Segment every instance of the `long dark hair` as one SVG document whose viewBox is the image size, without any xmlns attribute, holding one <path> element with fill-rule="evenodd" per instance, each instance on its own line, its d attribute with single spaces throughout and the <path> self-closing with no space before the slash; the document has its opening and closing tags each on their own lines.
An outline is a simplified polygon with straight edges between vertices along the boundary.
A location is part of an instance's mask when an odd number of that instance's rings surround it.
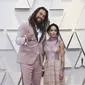
<svg viewBox="0 0 85 85">
<path fill-rule="evenodd" d="M 46 27 L 49 25 L 48 12 L 46 8 L 44 7 L 40 7 L 36 9 L 30 17 L 29 20 L 29 22 L 34 29 L 36 24 L 35 21 L 36 20 L 34 20 L 36 15 L 39 11 L 40 10 L 42 9 L 45 10 L 46 14 L 45 19 L 44 19 L 42 24 L 40 25 L 42 25 L 40 29 L 42 32 L 46 31 Z"/>
</svg>

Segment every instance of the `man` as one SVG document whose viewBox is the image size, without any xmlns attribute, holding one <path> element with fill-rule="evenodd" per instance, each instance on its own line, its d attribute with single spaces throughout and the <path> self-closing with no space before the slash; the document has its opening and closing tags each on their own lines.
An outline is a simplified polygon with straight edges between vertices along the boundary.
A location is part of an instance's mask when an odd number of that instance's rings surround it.
<svg viewBox="0 0 85 85">
<path fill-rule="evenodd" d="M 18 62 L 20 63 L 22 76 L 24 85 L 40 85 L 40 82 L 42 73 L 42 69 L 43 57 L 42 59 L 43 51 L 43 44 L 45 40 L 46 36 L 45 31 L 46 33 L 46 27 L 47 27 L 49 23 L 48 14 L 48 10 L 47 12 L 46 8 L 42 7 L 40 7 L 36 9 L 30 17 L 28 22 L 24 24 L 22 24 L 19 28 L 16 40 L 16 43 L 21 46 L 20 47 L 18 54 Z"/>
</svg>

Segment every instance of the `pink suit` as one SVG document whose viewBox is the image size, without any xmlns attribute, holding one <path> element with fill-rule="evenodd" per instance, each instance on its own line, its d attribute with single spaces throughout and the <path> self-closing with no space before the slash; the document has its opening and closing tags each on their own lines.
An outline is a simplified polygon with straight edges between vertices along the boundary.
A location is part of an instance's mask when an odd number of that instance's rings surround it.
<svg viewBox="0 0 85 85">
<path fill-rule="evenodd" d="M 35 32 L 29 23 L 24 23 L 26 24 L 21 25 L 19 28 L 16 40 L 16 43 L 21 46 L 20 47 L 18 54 L 18 63 L 20 63 L 22 75 L 23 75 L 23 79 L 24 85 L 33 85 L 31 84 L 36 85 L 40 85 L 40 83 L 42 72 L 42 68 L 43 56 L 42 58 L 43 50 L 43 44 L 45 40 L 45 33 L 43 34 L 39 42 L 37 40 L 35 34 Z M 24 44 L 25 40 L 25 36 L 28 36 L 32 34 L 33 36 L 33 40 L 29 41 L 29 40 L 25 43 Z"/>
</svg>

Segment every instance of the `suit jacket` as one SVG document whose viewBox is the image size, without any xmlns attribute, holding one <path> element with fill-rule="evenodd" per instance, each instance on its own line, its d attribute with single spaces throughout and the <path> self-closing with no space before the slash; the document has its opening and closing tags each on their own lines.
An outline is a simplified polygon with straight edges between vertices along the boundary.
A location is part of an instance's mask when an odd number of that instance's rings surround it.
<svg viewBox="0 0 85 85">
<path fill-rule="evenodd" d="M 29 23 L 25 23 L 23 24 L 19 27 L 19 29 L 17 35 L 16 42 L 19 46 L 20 45 L 19 51 L 18 54 L 18 61 L 19 63 L 28 64 L 33 64 L 38 56 L 40 55 L 40 59 L 42 65 L 43 62 L 43 56 L 42 58 L 43 52 L 43 44 L 46 38 L 45 32 L 43 35 L 40 40 L 40 42 L 38 42 L 35 34 L 35 29 L 34 31 L 32 27 Z M 33 40 L 29 41 L 29 40 L 25 43 L 24 44 L 25 38 L 25 37 L 30 35 L 33 34 Z"/>
</svg>

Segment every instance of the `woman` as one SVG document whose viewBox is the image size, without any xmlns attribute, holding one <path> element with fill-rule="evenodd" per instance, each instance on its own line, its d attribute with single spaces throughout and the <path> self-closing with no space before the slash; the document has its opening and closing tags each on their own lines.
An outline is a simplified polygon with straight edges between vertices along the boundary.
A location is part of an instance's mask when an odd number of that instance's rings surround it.
<svg viewBox="0 0 85 85">
<path fill-rule="evenodd" d="M 54 24 L 49 25 L 47 29 L 47 32 L 49 36 L 49 38 L 50 39 L 46 40 L 44 47 L 45 55 L 46 55 L 45 59 L 44 70 L 45 68 L 44 81 L 44 85 L 64 85 L 64 45 L 61 39 L 60 38 L 59 28 L 56 24 L 52 23 Z"/>
</svg>

